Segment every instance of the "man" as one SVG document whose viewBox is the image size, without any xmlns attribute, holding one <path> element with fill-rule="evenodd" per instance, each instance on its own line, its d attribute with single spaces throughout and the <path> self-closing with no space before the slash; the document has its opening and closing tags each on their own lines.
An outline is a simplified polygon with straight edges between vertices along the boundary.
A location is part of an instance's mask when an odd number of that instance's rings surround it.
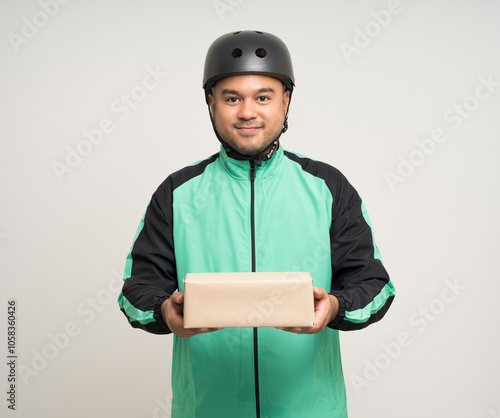
<svg viewBox="0 0 500 418">
<path fill-rule="evenodd" d="M 287 128 L 287 115 L 294 84 L 293 69 L 288 49 L 280 39 L 269 33 L 242 31 L 223 35 L 212 44 L 206 56 L 203 85 L 215 133 L 222 145 L 219 153 L 170 175 L 154 193 L 137 233 L 126 264 L 123 291 L 119 298 L 120 306 L 132 325 L 157 334 L 174 333 L 172 373 L 172 417 L 271 417 L 298 418 L 347 417 L 345 387 L 341 364 L 338 330 L 360 329 L 382 318 L 392 302 L 395 292 L 375 244 L 368 215 L 358 194 L 339 171 L 329 165 L 283 150 L 278 138 Z M 272 272 L 276 271 L 309 271 L 314 280 L 315 326 L 308 328 L 259 328 L 185 329 L 183 323 L 183 279 L 188 272 Z"/>
</svg>

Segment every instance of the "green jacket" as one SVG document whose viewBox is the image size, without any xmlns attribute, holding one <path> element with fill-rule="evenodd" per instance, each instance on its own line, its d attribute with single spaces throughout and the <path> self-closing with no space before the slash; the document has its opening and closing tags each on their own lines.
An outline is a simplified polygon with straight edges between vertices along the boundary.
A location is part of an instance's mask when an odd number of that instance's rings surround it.
<svg viewBox="0 0 500 418">
<path fill-rule="evenodd" d="M 338 330 L 360 329 L 382 318 L 392 302 L 395 292 L 374 241 L 369 218 L 359 195 L 338 170 L 326 164 L 285 151 L 280 147 L 270 160 L 252 168 L 249 161 L 230 159 L 223 149 L 206 160 L 185 168 L 169 176 L 154 193 L 136 234 L 125 268 L 123 292 L 119 296 L 119 305 L 132 326 L 159 334 L 171 332 L 161 319 L 160 306 L 176 289 L 183 291 L 183 278 L 189 272 L 250 272 L 309 271 L 316 287 L 324 288 L 338 298 L 340 305 L 339 315 L 321 332 L 314 335 L 294 334 L 272 328 L 230 328 L 185 339 L 174 335 L 172 374 L 172 417 L 243 418 L 347 417 L 345 387 L 341 362 Z"/>
</svg>

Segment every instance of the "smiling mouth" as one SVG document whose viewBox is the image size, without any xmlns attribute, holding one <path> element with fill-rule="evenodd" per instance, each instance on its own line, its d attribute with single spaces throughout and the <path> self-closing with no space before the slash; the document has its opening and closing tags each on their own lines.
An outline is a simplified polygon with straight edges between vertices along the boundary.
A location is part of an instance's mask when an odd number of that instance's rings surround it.
<svg viewBox="0 0 500 418">
<path fill-rule="evenodd" d="M 251 133 L 255 132 L 259 129 L 261 129 L 261 126 L 251 125 L 249 126 L 235 126 L 235 127 L 239 132 L 246 133 Z"/>
<path fill-rule="evenodd" d="M 236 128 L 240 136 L 248 138 L 251 138 L 255 136 L 259 133 L 260 127 L 254 127 L 244 127 Z"/>
</svg>

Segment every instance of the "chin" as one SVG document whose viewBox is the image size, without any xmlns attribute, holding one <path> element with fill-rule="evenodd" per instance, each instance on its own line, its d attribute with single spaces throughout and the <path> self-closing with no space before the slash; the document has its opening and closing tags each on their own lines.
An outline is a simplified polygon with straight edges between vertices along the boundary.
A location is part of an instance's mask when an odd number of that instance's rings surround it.
<svg viewBox="0 0 500 418">
<path fill-rule="evenodd" d="M 241 154 L 250 156 L 260 152 L 261 148 L 258 146 L 253 146 L 249 144 L 245 144 L 241 145 L 228 142 L 227 142 L 230 147 L 235 150 Z"/>
<path fill-rule="evenodd" d="M 241 154 L 249 156 L 262 153 L 266 150 L 258 147 L 256 148 L 243 148 L 235 149 Z"/>
</svg>

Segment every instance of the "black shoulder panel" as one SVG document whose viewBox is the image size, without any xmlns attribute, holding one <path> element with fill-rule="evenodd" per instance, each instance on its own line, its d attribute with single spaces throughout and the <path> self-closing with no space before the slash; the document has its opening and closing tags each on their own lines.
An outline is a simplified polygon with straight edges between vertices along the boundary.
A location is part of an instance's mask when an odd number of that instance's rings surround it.
<svg viewBox="0 0 500 418">
<path fill-rule="evenodd" d="M 347 209 L 360 203 L 361 200 L 359 196 L 343 174 L 336 168 L 326 163 L 305 157 L 301 157 L 289 151 L 284 151 L 285 156 L 291 160 L 299 164 L 303 170 L 312 175 L 324 180 L 334 200 L 332 217 L 335 218 L 343 214 L 343 212 L 339 213 L 336 209 L 344 208 Z"/>
<path fill-rule="evenodd" d="M 172 182 L 173 190 L 195 177 L 203 173 L 207 166 L 214 162 L 219 156 L 219 152 L 210 157 L 194 165 L 188 166 L 181 169 L 175 172 L 170 175 Z"/>
</svg>

